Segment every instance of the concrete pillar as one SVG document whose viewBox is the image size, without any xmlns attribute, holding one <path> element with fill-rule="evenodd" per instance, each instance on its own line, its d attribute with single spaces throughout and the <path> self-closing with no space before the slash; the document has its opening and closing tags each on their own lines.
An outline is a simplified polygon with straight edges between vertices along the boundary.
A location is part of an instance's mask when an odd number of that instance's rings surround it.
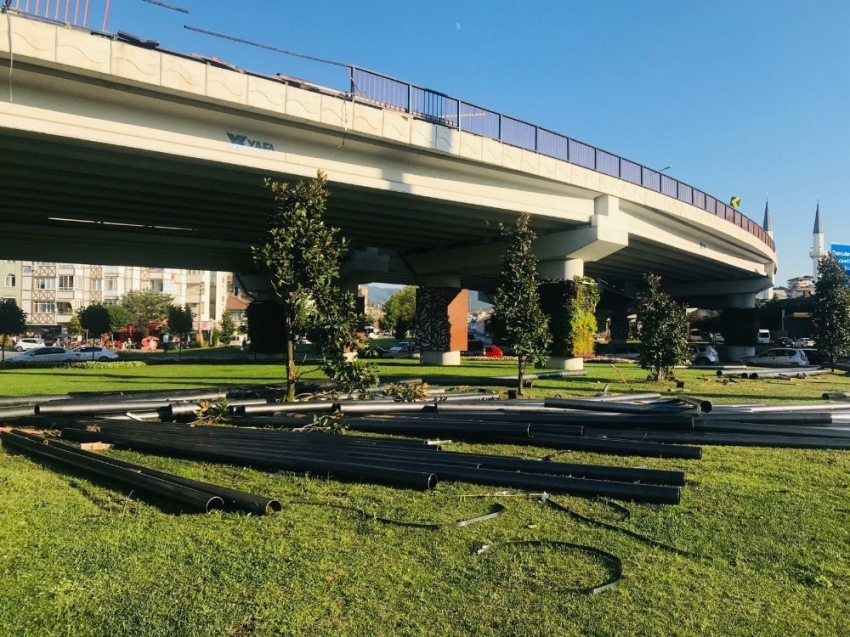
<svg viewBox="0 0 850 637">
<path fill-rule="evenodd" d="M 756 304 L 756 294 L 752 293 L 742 293 L 740 294 L 731 294 L 728 298 L 727 307 L 739 309 L 754 309 Z M 744 357 L 755 355 L 755 344 L 751 345 L 726 345 L 726 356 L 729 361 L 739 361 Z"/>
<path fill-rule="evenodd" d="M 419 287 L 417 291 L 416 308 L 416 332 L 421 352 L 421 365 L 438 366 L 461 365 L 461 352 L 467 349 L 468 307 L 468 290 L 457 287 Z"/>
<path fill-rule="evenodd" d="M 542 308 L 549 320 L 549 327 L 552 338 L 551 354 L 546 364 L 546 368 L 562 370 L 583 370 L 583 359 L 567 352 L 568 347 L 564 339 L 567 323 L 570 319 L 567 307 L 570 299 L 575 293 L 574 277 L 584 277 L 584 259 L 562 259 L 541 263 L 538 268 L 538 273 L 544 281 L 539 288 Z"/>
</svg>

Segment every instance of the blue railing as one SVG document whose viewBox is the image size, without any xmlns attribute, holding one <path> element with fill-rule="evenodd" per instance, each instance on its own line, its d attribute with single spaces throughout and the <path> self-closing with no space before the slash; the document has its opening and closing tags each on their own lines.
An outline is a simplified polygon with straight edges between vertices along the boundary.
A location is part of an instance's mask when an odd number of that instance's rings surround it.
<svg viewBox="0 0 850 637">
<path fill-rule="evenodd" d="M 460 100 L 438 92 L 416 86 L 393 78 L 355 67 L 350 67 L 351 92 L 355 99 L 385 108 L 406 112 L 418 118 L 444 126 L 494 139 L 506 144 L 525 149 L 590 169 L 655 191 L 700 208 L 745 230 L 761 240 L 775 251 L 774 243 L 761 226 L 730 206 L 693 187 L 659 172 L 598 148 L 534 125 Z"/>
</svg>

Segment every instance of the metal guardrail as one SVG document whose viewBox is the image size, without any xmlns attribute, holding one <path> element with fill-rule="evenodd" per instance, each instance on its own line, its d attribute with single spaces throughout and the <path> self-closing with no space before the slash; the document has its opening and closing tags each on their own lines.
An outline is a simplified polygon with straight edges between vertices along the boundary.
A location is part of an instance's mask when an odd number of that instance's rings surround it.
<svg viewBox="0 0 850 637">
<path fill-rule="evenodd" d="M 472 133 L 580 166 L 647 188 L 700 208 L 745 230 L 762 241 L 775 251 L 774 242 L 759 224 L 717 199 L 693 187 L 659 172 L 595 147 L 537 126 L 460 100 L 441 93 L 356 67 L 349 67 L 351 78 L 351 93 L 355 99 L 384 108 L 406 112 L 417 118 L 447 127 Z"/>
<path fill-rule="evenodd" d="M 103 15 L 101 31 L 106 31 L 110 9 L 111 0 L 11 0 L 9 8 L 24 15 L 84 28 L 97 28 L 89 25 L 90 16 L 93 21 L 96 15 Z"/>
</svg>

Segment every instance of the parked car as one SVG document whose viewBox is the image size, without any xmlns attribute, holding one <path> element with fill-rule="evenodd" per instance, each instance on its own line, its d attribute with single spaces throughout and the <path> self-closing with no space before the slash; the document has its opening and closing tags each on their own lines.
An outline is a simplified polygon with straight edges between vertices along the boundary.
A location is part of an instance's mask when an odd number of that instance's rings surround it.
<svg viewBox="0 0 850 637">
<path fill-rule="evenodd" d="M 691 344 L 688 346 L 690 351 L 689 358 L 695 365 L 702 365 L 717 364 L 721 361 L 719 355 L 716 349 L 712 345 Z"/>
<path fill-rule="evenodd" d="M 771 340 L 771 335 L 769 329 L 758 329 L 757 340 L 758 344 L 770 344 Z"/>
<path fill-rule="evenodd" d="M 18 340 L 14 347 L 15 351 L 20 352 L 31 350 L 37 348 L 44 347 L 45 343 L 43 339 L 39 338 L 23 338 Z"/>
<path fill-rule="evenodd" d="M 400 342 L 382 354 L 382 357 L 387 358 L 400 358 L 412 356 L 415 351 L 415 344 L 412 342 Z"/>
<path fill-rule="evenodd" d="M 117 360 L 119 357 L 117 353 L 109 349 L 96 346 L 82 346 L 74 349 L 73 351 L 79 353 L 82 359 L 102 361 L 113 360 Z"/>
<path fill-rule="evenodd" d="M 771 348 L 755 356 L 745 357 L 741 361 L 749 364 L 771 366 L 805 366 L 810 364 L 805 353 L 802 349 L 788 348 Z"/>
<path fill-rule="evenodd" d="M 701 330 L 695 328 L 691 329 L 688 337 L 688 342 L 699 342 L 703 340 L 703 335 Z"/>
<path fill-rule="evenodd" d="M 27 363 L 36 362 L 49 362 L 72 361 L 77 361 L 81 360 L 81 355 L 74 351 L 61 347 L 49 346 L 45 346 L 32 349 L 20 354 L 6 358 L 7 362 Z"/>
<path fill-rule="evenodd" d="M 801 350 L 805 353 L 810 365 L 824 365 L 828 363 L 827 356 L 822 352 L 816 349 L 812 348 L 804 348 Z"/>
<path fill-rule="evenodd" d="M 638 349 L 634 346 L 626 345 L 613 345 L 608 348 L 607 353 L 608 356 L 614 358 L 630 360 L 639 360 L 640 356 Z"/>
<path fill-rule="evenodd" d="M 800 338 L 796 340 L 793 344 L 794 347 L 799 348 L 815 348 L 815 340 L 811 338 L 807 338 L 803 337 L 805 338 Z"/>
<path fill-rule="evenodd" d="M 773 340 L 771 344 L 773 345 L 785 347 L 794 347 L 794 342 L 791 338 L 782 336 L 784 337 L 779 337 Z"/>
<path fill-rule="evenodd" d="M 503 351 L 499 347 L 492 345 L 486 345 L 484 348 L 484 357 L 495 357 L 499 358 L 504 356 Z"/>
<path fill-rule="evenodd" d="M 714 335 L 713 342 L 716 344 L 720 344 L 721 345 L 725 343 L 725 339 L 722 334 L 718 332 L 719 333 L 714 333 Z"/>
</svg>

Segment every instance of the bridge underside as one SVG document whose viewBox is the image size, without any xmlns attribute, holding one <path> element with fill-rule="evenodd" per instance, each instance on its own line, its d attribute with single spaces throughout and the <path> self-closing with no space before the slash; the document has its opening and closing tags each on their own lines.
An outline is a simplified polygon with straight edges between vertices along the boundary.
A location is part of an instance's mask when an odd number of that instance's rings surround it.
<svg viewBox="0 0 850 637">
<path fill-rule="evenodd" d="M 0 137 L 0 254 L 9 259 L 136 265 L 244 272 L 252 270 L 250 248 L 260 238 L 270 201 L 263 185 L 263 177 L 292 178 L 286 175 L 271 175 L 251 169 L 44 136 L 3 132 Z M 378 192 L 332 183 L 327 220 L 341 229 L 354 247 L 375 247 L 386 253 L 391 264 L 387 272 L 374 274 L 371 280 L 393 283 L 418 283 L 418 277 L 406 258 L 452 248 L 477 246 L 500 240 L 499 223 L 511 224 L 516 216 L 512 211 L 439 201 L 397 192 Z M 585 263 L 586 275 L 626 284 L 639 282 L 648 270 L 663 275 L 666 284 L 694 284 L 741 279 L 741 269 L 632 236 L 626 247 L 598 261 Z M 485 290 L 494 288 L 499 266 L 488 264 L 457 272 L 464 287 Z M 577 224 L 563 219 L 535 217 L 533 224 L 539 236 L 578 228 Z"/>
</svg>

